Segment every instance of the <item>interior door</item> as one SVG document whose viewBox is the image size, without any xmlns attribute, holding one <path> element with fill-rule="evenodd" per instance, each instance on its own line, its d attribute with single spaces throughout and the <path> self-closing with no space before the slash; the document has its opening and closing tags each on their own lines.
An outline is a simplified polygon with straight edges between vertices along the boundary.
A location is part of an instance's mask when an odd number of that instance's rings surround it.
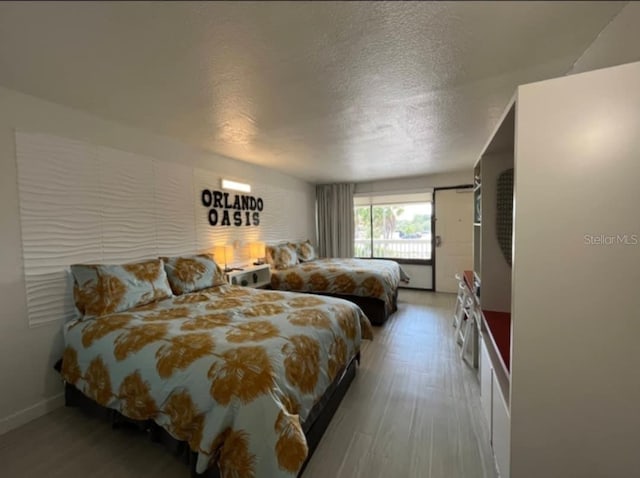
<svg viewBox="0 0 640 478">
<path fill-rule="evenodd" d="M 456 273 L 472 269 L 472 240 L 473 232 L 472 227 L 473 199 L 472 188 L 466 189 L 455 189 L 435 190 L 435 265 L 435 290 L 439 292 L 447 292 L 456 293 L 458 287 L 455 277 Z"/>
</svg>

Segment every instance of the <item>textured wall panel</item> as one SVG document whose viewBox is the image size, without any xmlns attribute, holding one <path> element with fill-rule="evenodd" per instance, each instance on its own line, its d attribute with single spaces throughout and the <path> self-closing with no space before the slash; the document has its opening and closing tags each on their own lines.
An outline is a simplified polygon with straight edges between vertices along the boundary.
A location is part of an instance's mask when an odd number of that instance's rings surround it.
<svg viewBox="0 0 640 478">
<path fill-rule="evenodd" d="M 97 185 L 98 161 L 94 149 L 88 145 L 75 141 L 43 135 L 29 135 L 18 132 L 16 138 L 20 208 L 27 302 L 30 326 L 73 317 L 74 312 L 71 303 L 66 269 L 69 264 L 93 260 L 102 256 L 101 211 L 100 196 Z"/>
<path fill-rule="evenodd" d="M 224 173 L 158 160 L 140 155 L 49 135 L 16 132 L 16 139 L 22 236 L 29 325 L 35 326 L 53 321 L 68 320 L 74 316 L 69 265 L 76 263 L 122 263 L 162 255 L 176 255 L 210 251 L 217 245 L 232 244 L 234 248 L 233 266 L 249 263 L 248 243 L 258 240 L 270 242 L 307 238 L 306 224 L 309 198 L 304 190 L 291 190 L 252 182 L 252 195 L 263 199 L 265 207 L 260 214 L 260 226 L 210 226 L 206 209 L 200 199 L 202 189 L 220 189 L 220 180 Z"/>
<path fill-rule="evenodd" d="M 100 147 L 98 151 L 98 159 L 100 170 L 99 187 L 102 210 L 102 218 L 103 262 L 116 263 L 130 262 L 157 255 L 157 244 L 153 160 L 145 157 L 111 149 Z"/>
<path fill-rule="evenodd" d="M 276 190 L 268 186 L 263 186 L 263 194 L 269 198 L 269 207 L 265 208 L 261 215 L 261 221 L 274 227 L 264 232 L 264 239 L 268 242 L 276 242 L 291 238 L 281 233 L 286 230 L 285 225 L 289 220 L 293 224 L 297 220 L 295 198 L 291 197 L 286 191 Z"/>
<path fill-rule="evenodd" d="M 207 213 L 208 209 L 202 205 L 201 198 L 201 191 L 204 189 L 220 189 L 220 174 L 215 172 L 202 169 L 194 169 L 193 173 L 194 193 L 194 198 L 192 205 L 195 222 L 197 245 L 197 250 L 212 252 L 215 245 L 223 245 L 232 239 L 232 234 L 231 227 L 218 226 L 216 227 L 211 227 L 208 221 Z"/>
<path fill-rule="evenodd" d="M 181 165 L 160 161 L 153 161 L 154 175 L 155 203 L 154 207 L 157 241 L 157 250 L 159 255 L 171 256 L 191 253 L 197 249 L 194 211 L 193 207 L 195 199 L 193 180 L 193 169 Z"/>
</svg>

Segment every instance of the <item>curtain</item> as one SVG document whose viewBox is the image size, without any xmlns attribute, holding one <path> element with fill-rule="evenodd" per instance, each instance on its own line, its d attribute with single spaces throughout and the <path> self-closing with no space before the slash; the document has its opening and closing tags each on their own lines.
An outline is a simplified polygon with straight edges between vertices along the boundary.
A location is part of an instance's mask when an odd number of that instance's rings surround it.
<svg viewBox="0 0 640 478">
<path fill-rule="evenodd" d="M 355 231 L 353 197 L 355 189 L 355 184 L 316 185 L 316 202 L 318 237 L 318 248 L 320 257 L 352 258 L 354 254 L 354 237 Z"/>
</svg>

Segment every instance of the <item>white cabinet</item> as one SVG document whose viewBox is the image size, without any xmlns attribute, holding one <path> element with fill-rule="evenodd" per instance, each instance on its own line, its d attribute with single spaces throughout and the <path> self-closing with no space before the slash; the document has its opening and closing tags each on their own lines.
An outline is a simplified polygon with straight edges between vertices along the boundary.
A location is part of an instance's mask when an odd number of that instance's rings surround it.
<svg viewBox="0 0 640 478">
<path fill-rule="evenodd" d="M 507 403 L 498 384 L 498 380 L 492 380 L 492 433 L 491 440 L 498 471 L 501 478 L 509 478 L 510 472 L 510 418 Z"/>
<path fill-rule="evenodd" d="M 500 387 L 492 362 L 491 356 L 483 336 L 480 347 L 480 373 L 481 407 L 490 427 L 490 438 L 497 468 L 501 478 L 509 478 L 510 422 L 508 405 Z"/>
<path fill-rule="evenodd" d="M 491 403 L 492 444 L 497 466 L 502 478 L 575 477 L 613 477 L 636 476 L 640 467 L 638 448 L 640 424 L 640 376 L 637 370 L 637 339 L 640 335 L 640 224 L 637 207 L 640 202 L 640 62 L 520 86 L 512 103 L 481 154 L 482 196 L 482 220 L 474 234 L 481 285 L 480 301 L 487 320 L 489 311 L 510 315 L 507 339 L 492 332 L 495 345 L 487 341 L 481 351 L 481 366 L 490 362 L 493 373 L 481 369 L 482 410 L 486 414 Z M 497 165 L 508 153 L 513 155 L 514 214 L 512 232 L 512 270 L 502 263 L 501 253 L 491 257 L 487 252 L 500 252 L 492 243 L 496 224 L 485 210 L 496 202 L 489 195 L 488 166 Z"/>
<path fill-rule="evenodd" d="M 243 267 L 239 270 L 233 270 L 227 273 L 226 276 L 228 282 L 233 285 L 238 285 L 256 288 L 267 288 L 270 284 L 270 267 L 267 263 L 260 265 L 255 265 Z"/>
<path fill-rule="evenodd" d="M 516 109 L 515 100 L 510 103 L 496 132 L 488 143 L 475 167 L 474 175 L 478 184 L 476 191 L 479 200 L 475 211 L 474 238 L 474 272 L 480 286 L 476 293 L 482 315 L 480 357 L 481 408 L 489 424 L 491 442 L 497 468 L 502 478 L 510 476 L 510 427 L 509 412 L 511 320 L 512 299 L 511 289 L 512 281 L 511 252 L 508 247 L 512 230 L 513 208 L 513 196 L 512 183 L 514 163 L 514 124 Z M 506 176 L 510 181 L 503 181 Z"/>
<path fill-rule="evenodd" d="M 492 421 L 492 388 L 493 370 L 484 337 L 480 340 L 480 359 L 479 368 L 481 399 L 481 406 L 486 419 L 491 429 Z"/>
</svg>

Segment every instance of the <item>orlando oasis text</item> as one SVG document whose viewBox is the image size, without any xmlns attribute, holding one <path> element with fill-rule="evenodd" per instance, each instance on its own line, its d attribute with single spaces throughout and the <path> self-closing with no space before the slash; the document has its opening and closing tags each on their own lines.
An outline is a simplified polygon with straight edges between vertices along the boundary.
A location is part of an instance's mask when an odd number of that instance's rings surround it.
<svg viewBox="0 0 640 478">
<path fill-rule="evenodd" d="M 208 221 L 211 226 L 221 225 L 222 226 L 228 226 L 232 225 L 237 226 L 258 226 L 260 223 L 260 212 L 263 210 L 264 204 L 262 199 L 247 195 L 240 195 L 236 194 L 231 197 L 229 193 L 215 190 L 211 190 L 203 189 L 201 195 L 201 199 L 203 206 L 210 208 L 208 214 Z"/>
</svg>

